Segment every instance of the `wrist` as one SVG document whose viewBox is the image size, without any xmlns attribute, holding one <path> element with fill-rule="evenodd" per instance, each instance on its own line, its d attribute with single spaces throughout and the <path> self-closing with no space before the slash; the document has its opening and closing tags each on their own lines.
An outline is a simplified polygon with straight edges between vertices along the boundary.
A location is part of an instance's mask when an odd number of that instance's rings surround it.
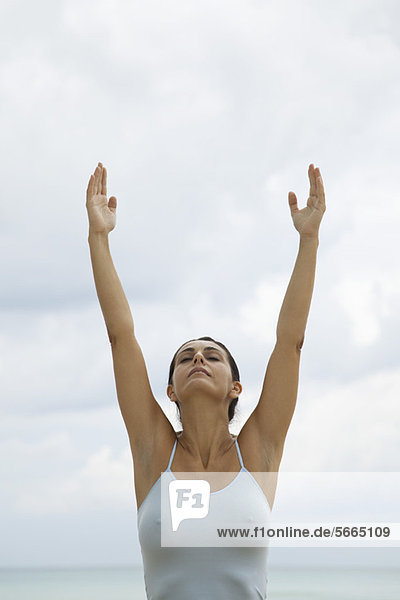
<svg viewBox="0 0 400 600">
<path fill-rule="evenodd" d="M 96 231 L 89 228 L 88 239 L 89 242 L 93 240 L 93 241 L 98 240 L 103 240 L 101 239 L 107 240 L 108 238 L 108 232 L 106 231 Z"/>
<path fill-rule="evenodd" d="M 308 235 L 302 234 L 304 235 L 300 235 L 300 244 L 303 245 L 309 244 L 310 245 L 314 245 L 318 246 L 319 244 L 319 239 L 318 234 L 316 235 Z"/>
</svg>

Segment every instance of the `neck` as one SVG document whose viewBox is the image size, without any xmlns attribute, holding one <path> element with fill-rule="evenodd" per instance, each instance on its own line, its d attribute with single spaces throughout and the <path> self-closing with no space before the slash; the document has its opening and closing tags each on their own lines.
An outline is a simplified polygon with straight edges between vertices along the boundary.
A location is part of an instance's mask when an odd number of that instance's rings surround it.
<svg viewBox="0 0 400 600">
<path fill-rule="evenodd" d="M 214 464 L 232 447 L 233 435 L 229 432 L 227 415 L 223 414 L 218 417 L 212 414 L 210 419 L 204 419 L 204 414 L 198 419 L 182 414 L 182 420 L 183 430 L 179 438 L 179 443 L 193 458 L 194 462 L 200 462 L 205 470 L 210 463 Z"/>
</svg>

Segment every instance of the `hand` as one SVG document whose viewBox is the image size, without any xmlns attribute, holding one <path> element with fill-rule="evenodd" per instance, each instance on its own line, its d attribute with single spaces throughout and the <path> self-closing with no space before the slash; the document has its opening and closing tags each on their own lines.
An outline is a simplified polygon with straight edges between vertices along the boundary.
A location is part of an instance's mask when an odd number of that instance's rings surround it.
<svg viewBox="0 0 400 600">
<path fill-rule="evenodd" d="M 89 222 L 89 230 L 93 233 L 108 233 L 113 230 L 116 224 L 116 214 L 117 200 L 115 196 L 111 196 L 107 203 L 107 171 L 100 161 L 89 181 L 86 194 L 86 207 L 88 212 Z"/>
<path fill-rule="evenodd" d="M 319 168 L 314 168 L 314 164 L 310 164 L 308 171 L 310 182 L 310 190 L 307 202 L 307 206 L 301 210 L 298 209 L 296 196 L 293 192 L 289 192 L 288 197 L 289 204 L 294 225 L 301 236 L 312 237 L 318 238 L 318 233 L 321 220 L 326 208 L 324 191 L 322 179 Z"/>
</svg>

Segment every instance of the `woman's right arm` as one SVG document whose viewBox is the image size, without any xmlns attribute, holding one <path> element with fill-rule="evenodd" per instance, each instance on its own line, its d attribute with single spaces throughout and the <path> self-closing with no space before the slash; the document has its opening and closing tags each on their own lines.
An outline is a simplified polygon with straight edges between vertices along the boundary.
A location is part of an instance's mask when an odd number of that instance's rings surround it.
<svg viewBox="0 0 400 600">
<path fill-rule="evenodd" d="M 112 350 L 114 371 L 118 400 L 133 451 L 138 450 L 141 458 L 151 453 L 155 443 L 164 435 L 170 437 L 173 427 L 157 402 L 152 392 L 143 355 L 135 336 L 133 320 L 129 305 L 112 260 L 109 245 L 108 234 L 115 228 L 117 200 L 113 195 L 107 203 L 106 170 L 100 162 L 88 183 L 86 204 L 89 221 L 89 230 L 88 241 L 96 290 L 105 322 Z"/>
</svg>

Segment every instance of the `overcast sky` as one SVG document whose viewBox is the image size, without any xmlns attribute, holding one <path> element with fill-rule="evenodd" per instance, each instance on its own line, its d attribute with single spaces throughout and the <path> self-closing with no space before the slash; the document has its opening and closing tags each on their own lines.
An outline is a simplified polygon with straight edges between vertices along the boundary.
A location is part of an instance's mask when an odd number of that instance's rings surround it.
<svg viewBox="0 0 400 600">
<path fill-rule="evenodd" d="M 3 0 L 0 9 L 0 30 L 3 50 L 0 63 L 2 200 L 1 204 L 0 371 L 1 378 L 0 433 L 1 528 L 0 566 L 122 564 L 140 563 L 132 464 L 127 434 L 118 408 L 109 341 L 94 286 L 87 240 L 88 224 L 85 203 L 86 182 L 100 160 L 108 169 L 108 194 L 118 196 L 117 225 L 109 237 L 113 259 L 128 298 L 154 394 L 176 428 L 175 412 L 166 395 L 168 368 L 175 350 L 186 340 L 207 335 L 224 342 L 238 362 L 243 388 L 233 434 L 238 432 L 258 400 L 268 360 L 274 345 L 278 314 L 297 255 L 299 238 L 290 216 L 287 193 L 294 190 L 303 209 L 309 192 L 308 164 L 319 166 L 324 181 L 327 207 L 321 226 L 315 286 L 301 359 L 298 400 L 281 463 L 282 471 L 400 471 L 399 268 L 398 264 L 400 127 L 400 4 L 394 0 L 287 1 L 227 0 L 175 1 Z M 319 550 L 313 560 L 379 564 L 399 560 L 400 549 L 386 550 Z M 312 554 L 278 551 L 270 559 L 306 562 Z"/>
</svg>

